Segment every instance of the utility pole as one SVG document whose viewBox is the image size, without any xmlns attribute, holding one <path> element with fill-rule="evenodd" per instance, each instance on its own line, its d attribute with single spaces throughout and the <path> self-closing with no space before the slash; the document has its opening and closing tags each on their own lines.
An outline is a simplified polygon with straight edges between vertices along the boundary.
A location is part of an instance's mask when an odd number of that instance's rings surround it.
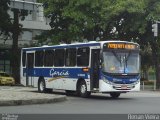
<svg viewBox="0 0 160 120">
<path fill-rule="evenodd" d="M 153 58 L 155 62 L 156 77 L 156 89 L 159 89 L 160 87 L 160 64 L 159 59 L 160 61 L 159 56 L 160 58 L 160 52 L 159 54 L 160 49 L 158 43 L 158 32 L 160 29 L 159 30 L 160 26 L 160 24 L 157 20 L 153 25 L 152 23 L 152 31 L 154 34 L 154 39 L 152 43 L 153 43 L 152 52 L 153 50 L 152 54 L 153 52 Z M 153 48 L 154 46 L 154 50 Z"/>
</svg>

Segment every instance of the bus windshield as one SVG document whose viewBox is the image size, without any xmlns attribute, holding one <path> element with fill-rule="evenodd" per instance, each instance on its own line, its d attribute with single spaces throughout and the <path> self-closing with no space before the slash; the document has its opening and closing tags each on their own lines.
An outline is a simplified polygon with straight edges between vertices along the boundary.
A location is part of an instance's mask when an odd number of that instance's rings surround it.
<svg viewBox="0 0 160 120">
<path fill-rule="evenodd" d="M 139 53 L 137 52 L 128 51 L 122 52 L 114 51 L 114 50 L 112 51 L 104 51 L 103 54 L 103 62 L 102 66 L 103 72 L 112 73 L 131 74 L 129 73 L 139 73 L 139 67 L 140 63 L 139 58 Z"/>
</svg>

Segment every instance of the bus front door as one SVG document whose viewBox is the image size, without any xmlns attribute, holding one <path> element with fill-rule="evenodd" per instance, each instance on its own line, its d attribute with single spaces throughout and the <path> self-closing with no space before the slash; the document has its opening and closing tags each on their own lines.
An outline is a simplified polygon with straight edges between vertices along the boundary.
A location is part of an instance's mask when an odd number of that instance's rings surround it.
<svg viewBox="0 0 160 120">
<path fill-rule="evenodd" d="M 34 72 L 33 67 L 34 69 L 34 53 L 27 53 L 27 59 L 26 63 L 27 61 L 26 68 L 26 86 L 31 85 L 29 86 L 33 86 L 34 78 L 33 76 Z"/>
<path fill-rule="evenodd" d="M 90 86 L 91 84 L 90 88 L 91 86 L 91 90 L 97 90 L 99 87 L 99 72 L 100 58 L 100 49 L 92 49 L 91 54 L 91 66 L 90 79 L 91 79 Z"/>
</svg>

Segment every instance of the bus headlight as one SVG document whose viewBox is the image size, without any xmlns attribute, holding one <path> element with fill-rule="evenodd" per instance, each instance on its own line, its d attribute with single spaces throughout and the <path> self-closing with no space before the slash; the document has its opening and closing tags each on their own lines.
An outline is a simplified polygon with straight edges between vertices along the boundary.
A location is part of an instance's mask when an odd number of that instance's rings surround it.
<svg viewBox="0 0 160 120">
<path fill-rule="evenodd" d="M 107 79 L 104 77 L 103 76 L 103 81 L 107 83 L 108 84 L 112 84 L 112 82 L 111 82 Z"/>
<path fill-rule="evenodd" d="M 133 83 L 135 85 L 139 83 L 140 81 L 141 80 L 137 80 L 137 81 Z"/>
</svg>

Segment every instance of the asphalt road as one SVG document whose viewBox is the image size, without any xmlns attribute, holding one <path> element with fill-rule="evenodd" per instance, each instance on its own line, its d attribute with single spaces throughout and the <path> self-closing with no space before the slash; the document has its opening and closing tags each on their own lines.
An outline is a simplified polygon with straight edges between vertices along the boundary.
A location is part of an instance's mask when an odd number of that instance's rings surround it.
<svg viewBox="0 0 160 120">
<path fill-rule="evenodd" d="M 147 113 L 152 114 L 156 114 L 160 113 L 160 91 L 153 92 L 151 91 L 140 91 L 142 92 L 138 92 L 122 94 L 119 99 L 111 99 L 109 95 L 105 94 L 95 94 L 88 98 L 82 98 L 74 96 L 69 96 L 67 97 L 68 101 L 51 104 L 28 105 L 20 106 L 16 106 L 0 107 L 0 113 L 4 113 L 23 114 L 138 114 L 136 113 L 142 114 L 140 113 L 145 114 Z M 65 93 L 61 93 L 57 92 L 54 94 L 63 94 Z"/>
</svg>

